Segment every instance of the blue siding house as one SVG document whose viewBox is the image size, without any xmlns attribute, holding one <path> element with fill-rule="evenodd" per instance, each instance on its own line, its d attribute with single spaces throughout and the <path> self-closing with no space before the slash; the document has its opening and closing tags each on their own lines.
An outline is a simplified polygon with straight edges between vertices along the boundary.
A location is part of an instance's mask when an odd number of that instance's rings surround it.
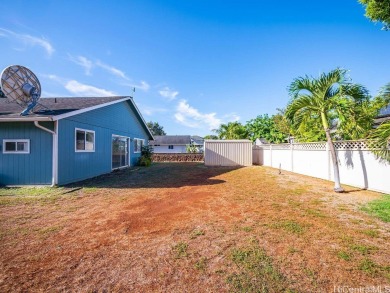
<svg viewBox="0 0 390 293">
<path fill-rule="evenodd" d="M 4 99 L 0 99 L 0 185 L 62 185 L 82 180 L 110 172 L 115 169 L 133 166 L 137 163 L 142 145 L 146 145 L 153 137 L 139 111 L 131 97 L 104 97 L 100 98 L 40 98 L 40 110 L 26 116 L 18 115 L 23 109 L 16 104 L 9 103 Z"/>
</svg>

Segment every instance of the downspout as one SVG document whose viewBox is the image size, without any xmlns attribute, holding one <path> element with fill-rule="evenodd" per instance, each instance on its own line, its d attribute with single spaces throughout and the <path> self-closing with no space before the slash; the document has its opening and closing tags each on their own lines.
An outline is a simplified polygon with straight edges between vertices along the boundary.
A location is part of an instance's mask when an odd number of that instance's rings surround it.
<svg viewBox="0 0 390 293">
<path fill-rule="evenodd" d="M 47 128 L 41 125 L 40 125 L 38 121 L 34 121 L 34 125 L 38 128 L 50 133 L 53 135 L 53 141 L 52 162 L 52 182 L 51 187 L 56 186 L 58 183 L 58 121 L 54 121 L 54 131 Z"/>
</svg>

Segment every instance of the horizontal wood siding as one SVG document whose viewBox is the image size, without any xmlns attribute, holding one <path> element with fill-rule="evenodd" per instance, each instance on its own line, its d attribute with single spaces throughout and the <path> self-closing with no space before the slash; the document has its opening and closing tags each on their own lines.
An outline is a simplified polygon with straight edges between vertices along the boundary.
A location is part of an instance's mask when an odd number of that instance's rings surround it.
<svg viewBox="0 0 390 293">
<path fill-rule="evenodd" d="M 126 101 L 124 102 L 101 108 L 64 119 L 59 121 L 59 138 L 58 142 L 59 146 L 59 172 L 58 183 L 61 185 L 93 177 L 102 174 L 111 172 L 111 147 L 113 134 L 123 136 L 130 137 L 130 162 L 132 166 L 136 164 L 140 155 L 139 153 L 134 153 L 133 138 L 145 139 L 146 145 L 148 141 L 148 136 L 142 124 L 137 117 L 131 105 Z M 95 131 L 95 152 L 75 152 L 75 128 L 80 128 Z"/>
<path fill-rule="evenodd" d="M 0 124 L 0 184 L 5 185 L 27 185 L 31 184 L 42 185 L 52 184 L 52 134 L 38 128 L 31 122 L 4 122 Z M 30 139 L 30 154 L 3 154 L 3 139 Z M 43 126 L 53 130 L 53 122 L 39 122 Z"/>
</svg>

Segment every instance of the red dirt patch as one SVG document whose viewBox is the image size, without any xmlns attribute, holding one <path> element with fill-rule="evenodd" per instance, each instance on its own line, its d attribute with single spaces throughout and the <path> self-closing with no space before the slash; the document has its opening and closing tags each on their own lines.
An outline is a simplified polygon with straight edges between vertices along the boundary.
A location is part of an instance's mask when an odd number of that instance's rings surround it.
<svg viewBox="0 0 390 293">
<path fill-rule="evenodd" d="M 0 280 L 0 291 L 138 291 L 222 291 L 237 290 L 227 279 L 236 272 L 250 273 L 232 261 L 232 251 L 256 243 L 273 259 L 274 266 L 285 277 L 284 286 L 300 291 L 332 291 L 334 286 L 361 286 L 389 284 L 389 265 L 390 253 L 388 245 L 390 226 L 360 211 L 359 204 L 380 197 L 376 192 L 358 191 L 340 195 L 332 192 L 332 183 L 285 172 L 279 176 L 277 170 L 261 167 L 235 168 L 207 168 L 198 163 L 182 164 L 158 164 L 136 170 L 126 170 L 80 183 L 83 189 L 46 201 L 40 200 L 24 202 L 7 196 L 7 205 L 0 205 L 0 257 L 1 261 Z M 178 258 L 174 247 L 181 242 L 187 256 Z M 367 229 L 377 232 L 367 234 Z"/>
</svg>

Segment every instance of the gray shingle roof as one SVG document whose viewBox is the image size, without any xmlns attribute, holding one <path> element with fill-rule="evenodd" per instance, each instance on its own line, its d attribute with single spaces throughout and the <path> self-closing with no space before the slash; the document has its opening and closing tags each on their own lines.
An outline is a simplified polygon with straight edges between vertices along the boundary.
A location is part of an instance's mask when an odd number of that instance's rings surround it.
<svg viewBox="0 0 390 293">
<path fill-rule="evenodd" d="M 378 117 L 385 117 L 390 116 L 390 105 L 388 105 L 388 106 L 381 109 L 379 114 Z"/>
<path fill-rule="evenodd" d="M 50 117 L 62 114 L 95 106 L 107 103 L 126 98 L 127 97 L 121 96 L 117 96 L 115 97 L 89 97 L 65 98 L 61 97 L 57 98 L 41 98 L 39 102 L 42 106 L 38 105 L 34 108 L 34 112 L 24 117 L 28 118 L 35 117 Z M 24 118 L 19 114 L 25 109 L 17 104 L 8 102 L 8 100 L 0 97 L 0 118 Z"/>
<path fill-rule="evenodd" d="M 167 135 L 163 136 L 154 136 L 154 141 L 150 141 L 150 144 L 153 145 L 186 145 L 191 144 L 191 140 L 190 135 Z"/>
<path fill-rule="evenodd" d="M 204 139 L 202 137 L 198 136 L 191 136 L 191 138 L 193 142 L 193 144 L 198 145 L 203 145 L 204 143 Z"/>
</svg>

